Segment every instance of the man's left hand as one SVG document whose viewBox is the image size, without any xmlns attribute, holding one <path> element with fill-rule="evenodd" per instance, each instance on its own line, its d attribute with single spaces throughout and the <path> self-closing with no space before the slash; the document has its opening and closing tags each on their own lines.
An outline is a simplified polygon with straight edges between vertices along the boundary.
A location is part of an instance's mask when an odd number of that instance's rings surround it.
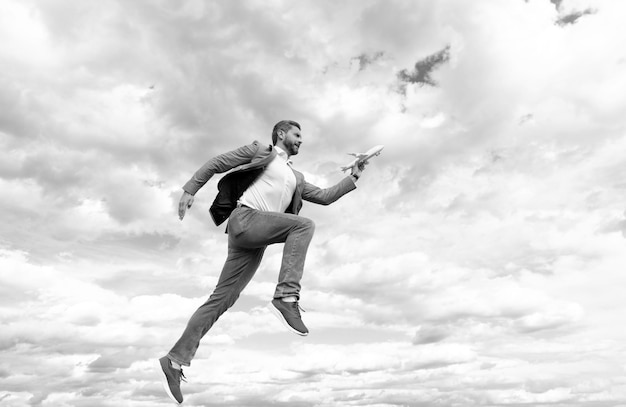
<svg viewBox="0 0 626 407">
<path fill-rule="evenodd" d="M 355 176 L 358 179 L 361 175 L 365 167 L 368 163 L 368 161 L 364 161 L 362 162 L 361 162 L 357 165 L 353 167 L 352 166 L 352 170 L 351 175 Z"/>
</svg>

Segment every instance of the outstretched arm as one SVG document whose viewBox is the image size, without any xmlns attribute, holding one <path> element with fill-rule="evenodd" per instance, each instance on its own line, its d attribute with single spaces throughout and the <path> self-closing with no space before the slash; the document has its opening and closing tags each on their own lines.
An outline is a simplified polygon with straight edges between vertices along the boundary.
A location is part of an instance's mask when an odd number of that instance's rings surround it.
<svg viewBox="0 0 626 407">
<path fill-rule="evenodd" d="M 358 180 L 365 167 L 366 163 L 361 163 L 358 167 L 353 169 L 351 175 L 344 178 L 337 184 L 331 187 L 322 189 L 312 184 L 305 182 L 304 188 L 302 194 L 302 199 L 311 202 L 323 205 L 328 205 L 334 202 L 350 191 L 356 189 L 356 180 Z"/>
<path fill-rule="evenodd" d="M 193 195 L 216 173 L 223 173 L 243 164 L 249 163 L 259 149 L 259 143 L 256 141 L 250 144 L 212 158 L 205 163 L 201 168 L 196 171 L 191 179 L 183 186 L 183 190 Z"/>
<path fill-rule="evenodd" d="M 217 173 L 222 173 L 230 170 L 236 167 L 250 162 L 258 150 L 260 145 L 257 141 L 250 144 L 212 158 L 205 163 L 201 168 L 197 170 L 189 181 L 187 181 L 183 187 L 183 193 L 180 199 L 178 211 L 179 219 L 182 220 L 186 212 L 192 205 L 194 201 L 194 196 L 201 187 L 205 185 L 210 178 Z"/>
</svg>

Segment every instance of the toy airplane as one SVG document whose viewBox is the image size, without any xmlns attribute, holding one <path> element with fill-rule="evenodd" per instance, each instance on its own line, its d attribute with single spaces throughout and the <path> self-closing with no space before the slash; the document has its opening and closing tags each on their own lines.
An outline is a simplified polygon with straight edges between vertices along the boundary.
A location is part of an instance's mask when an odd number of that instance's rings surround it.
<svg viewBox="0 0 626 407">
<path fill-rule="evenodd" d="M 373 147 L 364 153 L 347 153 L 355 157 L 356 157 L 353 161 L 345 166 L 341 167 L 341 170 L 345 172 L 346 171 L 355 167 L 362 163 L 367 163 L 368 160 L 375 156 L 379 156 L 384 147 L 383 145 L 378 145 Z"/>
</svg>

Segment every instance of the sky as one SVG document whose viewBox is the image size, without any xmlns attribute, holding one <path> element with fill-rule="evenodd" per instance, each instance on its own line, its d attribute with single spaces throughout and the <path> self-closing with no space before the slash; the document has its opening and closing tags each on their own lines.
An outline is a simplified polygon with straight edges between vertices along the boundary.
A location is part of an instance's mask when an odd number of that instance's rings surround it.
<svg viewBox="0 0 626 407">
<path fill-rule="evenodd" d="M 328 188 L 345 176 L 337 169 L 352 159 L 346 154 L 385 144 L 382 154 L 371 160 L 354 191 L 328 207 L 305 202 L 301 215 L 313 219 L 317 229 L 307 256 L 301 301 L 310 335 L 302 338 L 286 331 L 267 309 L 277 280 L 282 245 L 271 246 L 250 286 L 204 338 L 182 386 L 187 406 L 393 407 L 408 406 L 626 406 L 626 301 L 622 292 L 626 282 L 626 159 L 626 2 L 606 0 L 465 0 L 165 1 L 2 0 L 0 8 L 0 406 L 142 407 L 171 405 L 160 384 L 155 360 L 169 352 L 193 312 L 211 294 L 226 255 L 225 226 L 215 227 L 208 213 L 220 175 L 212 179 L 196 194 L 195 203 L 181 223 L 176 214 L 182 186 L 209 158 L 256 140 L 269 144 L 273 125 L 284 118 L 301 122 L 304 142 L 293 164 L 313 184 Z"/>
</svg>

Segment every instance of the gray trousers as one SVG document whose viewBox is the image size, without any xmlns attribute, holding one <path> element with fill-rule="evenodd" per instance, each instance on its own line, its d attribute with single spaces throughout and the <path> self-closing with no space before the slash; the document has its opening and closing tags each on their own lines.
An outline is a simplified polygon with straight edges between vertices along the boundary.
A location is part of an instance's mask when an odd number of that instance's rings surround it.
<svg viewBox="0 0 626 407">
<path fill-rule="evenodd" d="M 168 354 L 169 359 L 181 365 L 189 366 L 197 350 L 201 339 L 224 312 L 234 304 L 243 290 L 250 281 L 258 268 L 267 245 L 284 242 L 283 256 L 274 298 L 293 296 L 299 298 L 300 286 L 307 251 L 314 233 L 315 226 L 311 220 L 297 215 L 273 212 L 259 211 L 245 207 L 239 207 L 234 210 L 230 217 L 228 225 L 228 255 L 217 284 L 213 292 L 205 303 L 199 307 L 191 317 L 182 335 Z"/>
</svg>

